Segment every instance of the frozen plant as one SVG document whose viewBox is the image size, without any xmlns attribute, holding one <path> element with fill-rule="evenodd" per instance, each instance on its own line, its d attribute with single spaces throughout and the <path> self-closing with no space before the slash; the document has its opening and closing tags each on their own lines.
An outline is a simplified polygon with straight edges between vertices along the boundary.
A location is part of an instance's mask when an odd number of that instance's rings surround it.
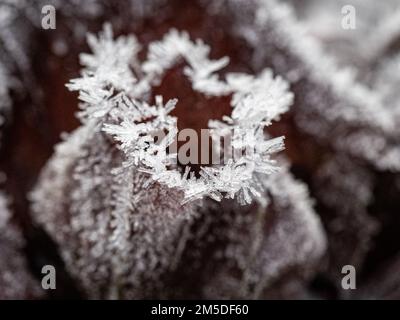
<svg viewBox="0 0 400 320">
<path fill-rule="evenodd" d="M 71 275 L 78 280 L 83 291 L 91 298 L 196 297 L 260 297 L 273 281 L 286 274 L 308 274 L 325 250 L 325 238 L 318 218 L 314 213 L 305 186 L 294 180 L 286 168 L 279 172 L 270 156 L 283 148 L 282 138 L 268 139 L 263 129 L 288 109 L 293 97 L 284 81 L 280 77 L 273 78 L 271 70 L 265 70 L 257 76 L 229 72 L 222 81 L 216 72 L 228 63 L 228 59 L 210 60 L 208 56 L 210 48 L 200 41 L 192 42 L 187 33 L 171 30 L 161 41 L 150 43 L 145 61 L 138 59 L 140 47 L 134 36 L 113 38 L 110 26 L 106 25 L 99 37 L 89 35 L 88 40 L 93 54 L 81 54 L 81 61 L 84 66 L 81 77 L 70 82 L 67 88 L 79 91 L 81 126 L 64 138 L 43 170 L 32 195 L 34 217 L 46 230 L 60 247 L 61 254 Z M 230 95 L 232 113 L 221 120 L 210 121 L 209 126 L 216 137 L 232 131 L 237 148 L 242 148 L 242 136 L 235 137 L 235 130 L 251 132 L 248 143 L 258 145 L 258 153 L 218 167 L 203 168 L 197 178 L 187 166 L 181 173 L 166 151 L 177 130 L 177 119 L 171 113 L 178 102 L 172 99 L 164 103 L 162 96 L 155 96 L 152 104 L 152 87 L 162 82 L 164 72 L 183 60 L 188 65 L 182 70 L 194 89 L 208 96 Z M 154 131 L 166 131 L 163 140 L 154 143 Z M 210 266 L 215 270 L 218 281 L 209 282 Z M 275 262 L 270 261 L 282 250 L 289 254 Z M 236 274 L 220 285 L 232 267 Z M 194 286 L 184 279 L 189 272 L 191 279 L 199 279 Z M 267 225 L 277 226 L 276 232 L 266 233 Z M 245 249 L 250 242 L 253 248 L 250 253 Z M 258 201 L 251 201 L 250 195 L 256 196 Z"/>
<path fill-rule="evenodd" d="M 221 200 L 223 196 L 231 198 L 238 197 L 242 204 L 251 203 L 251 196 L 260 196 L 262 191 L 259 181 L 269 174 L 276 171 L 276 166 L 270 155 L 283 149 L 283 137 L 272 139 L 265 138 L 263 129 L 287 110 L 293 99 L 293 95 L 288 90 L 288 85 L 281 77 L 273 78 L 271 70 L 264 70 L 258 77 L 236 73 L 227 73 L 225 81 L 220 80 L 216 72 L 228 63 L 227 57 L 214 61 L 207 58 L 210 48 L 200 41 L 191 42 L 187 34 L 172 30 L 161 41 L 150 44 L 147 59 L 141 64 L 136 57 L 140 47 L 134 37 L 120 38 L 113 40 L 110 26 L 106 25 L 98 40 L 91 35 L 88 39 L 94 55 L 81 55 L 81 62 L 85 67 L 80 78 L 72 80 L 68 87 L 72 90 L 79 90 L 82 110 L 80 114 L 82 121 L 97 121 L 104 123 L 102 129 L 117 140 L 126 158 L 124 165 L 125 169 L 135 165 L 139 170 L 150 174 L 153 180 L 185 192 L 185 201 L 203 198 L 209 196 L 216 200 Z M 162 96 L 156 96 L 156 105 L 149 105 L 143 98 L 151 94 L 151 86 L 160 82 L 165 71 L 173 67 L 182 58 L 188 65 L 183 72 L 191 81 L 194 89 L 208 96 L 221 96 L 232 95 L 231 105 L 232 111 L 231 116 L 225 116 L 222 121 L 209 120 L 209 125 L 215 140 L 231 132 L 232 138 L 233 153 L 242 153 L 245 147 L 252 147 L 256 151 L 250 155 L 246 154 L 219 167 L 201 168 L 200 177 L 196 178 L 187 166 L 183 173 L 173 168 L 173 155 L 168 155 L 167 150 L 174 141 L 174 137 L 177 131 L 177 118 L 170 115 L 178 101 L 170 100 L 164 106 Z M 157 130 L 168 133 L 164 138 L 156 143 L 152 135 Z"/>
</svg>

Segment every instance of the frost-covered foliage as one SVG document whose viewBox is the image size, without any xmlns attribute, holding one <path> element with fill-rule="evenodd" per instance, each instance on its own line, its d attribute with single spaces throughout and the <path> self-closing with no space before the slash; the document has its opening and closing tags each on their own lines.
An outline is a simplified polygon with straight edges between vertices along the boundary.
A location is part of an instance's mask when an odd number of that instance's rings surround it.
<svg viewBox="0 0 400 320">
<path fill-rule="evenodd" d="M 146 297 L 173 298 L 258 298 L 271 291 L 275 280 L 284 277 L 299 277 L 299 272 L 306 278 L 325 250 L 325 237 L 318 218 L 313 210 L 304 185 L 295 181 L 286 170 L 272 175 L 270 180 L 263 182 L 269 187 L 271 200 L 268 212 L 261 206 L 245 207 L 223 200 L 221 204 L 208 201 L 184 206 L 180 205 L 183 195 L 175 190 L 157 184 L 147 188 L 149 177 L 137 171 L 109 172 L 111 168 L 122 164 L 104 137 L 92 133 L 94 128 L 83 127 L 69 136 L 67 140 L 58 146 L 55 154 L 41 177 L 41 181 L 34 194 L 35 205 L 33 209 L 38 220 L 62 247 L 61 252 L 71 274 L 78 279 L 85 292 L 92 298 L 141 298 Z M 91 139 L 87 140 L 87 134 L 92 135 Z"/>
<path fill-rule="evenodd" d="M 21 233 L 11 221 L 11 215 L 8 206 L 8 200 L 2 192 L 0 195 L 0 278 L 0 299 L 27 299 L 38 298 L 43 295 L 36 281 L 31 275 L 22 251 L 24 243 Z"/>
<path fill-rule="evenodd" d="M 0 195 L 0 300 L 7 299 L 28 299 L 39 298 L 43 295 L 36 280 L 30 272 L 23 249 L 25 244 L 23 236 L 21 231 L 13 220 L 9 207 L 11 200 L 1 190 Z M 3 135 L 4 125 L 9 116 L 13 102 L 11 95 L 11 91 L 19 88 L 19 82 L 14 75 L 15 71 L 24 69 L 27 65 L 27 61 L 26 56 L 20 42 L 26 40 L 22 35 L 20 39 L 15 38 L 12 31 L 21 30 L 21 25 L 18 19 L 20 14 L 19 5 L 23 5 L 23 3 L 7 1 L 0 2 L 0 138 L 3 139 Z M 4 172 L 0 172 L 1 182 L 3 184 L 5 176 Z M 0 139 L 0 148 L 4 144 Z"/>
<path fill-rule="evenodd" d="M 71 274 L 80 280 L 82 287 L 91 298 L 137 298 L 155 295 L 160 275 L 170 267 L 170 259 L 175 254 L 174 249 L 181 233 L 179 231 L 185 221 L 193 215 L 191 206 L 181 207 L 182 196 L 177 191 L 154 185 L 151 189 L 143 187 L 149 178 L 135 169 L 123 170 L 121 157 L 107 138 L 92 126 L 87 125 L 72 133 L 67 140 L 59 145 L 53 158 L 41 177 L 41 183 L 34 194 L 36 218 L 62 247 L 61 253 Z"/>
<path fill-rule="evenodd" d="M 313 210 L 306 186 L 295 180 L 285 168 L 281 172 L 272 174 L 264 183 L 268 185 L 271 201 L 266 211 L 262 206 L 242 207 L 234 201 L 223 201 L 222 206 L 211 203 L 201 209 L 201 214 L 190 229 L 191 233 L 181 261 L 177 269 L 178 286 L 174 297 L 228 298 L 257 298 L 280 294 L 284 289 L 277 283 L 280 278 L 283 284 L 304 277 L 308 279 L 326 248 L 326 239 L 318 217 Z M 298 299 L 306 296 L 298 295 Z"/>
<path fill-rule="evenodd" d="M 19 97 L 28 94 L 32 96 L 37 96 L 37 92 L 30 92 L 27 87 L 29 83 L 33 88 L 34 84 L 31 63 L 28 49 L 32 49 L 30 35 L 32 34 L 34 25 L 33 21 L 38 21 L 39 14 L 38 10 L 30 7 L 29 1 L 21 0 L 4 0 L 0 2 L 0 126 L 8 119 L 11 112 L 12 107 L 15 102 L 11 97 L 12 91 Z"/>
<path fill-rule="evenodd" d="M 260 196 L 260 180 L 277 169 L 269 156 L 283 148 L 283 137 L 269 140 L 265 140 L 263 129 L 287 110 L 294 96 L 288 91 L 288 84 L 279 77 L 274 79 L 270 70 L 264 70 L 258 78 L 251 75 L 235 73 L 227 73 L 225 81 L 220 80 L 215 72 L 229 63 L 226 57 L 213 61 L 208 59 L 209 47 L 199 41 L 192 43 L 187 34 L 172 30 L 161 41 L 150 44 L 147 59 L 141 65 L 136 56 L 139 50 L 139 45 L 134 37 L 123 37 L 113 40 L 110 26 L 106 26 L 104 31 L 97 40 L 92 34 L 88 39 L 94 55 L 81 55 L 81 61 L 85 68 L 82 73 L 82 77 L 71 81 L 68 87 L 72 90 L 79 90 L 82 110 L 80 114 L 82 121 L 99 121 L 104 124 L 103 130 L 114 137 L 120 144 L 126 158 L 125 168 L 137 166 L 138 170 L 151 174 L 153 180 L 172 188 L 176 188 L 185 192 L 185 202 L 209 196 L 216 200 L 221 200 L 223 196 L 232 198 L 236 195 L 243 204 L 251 202 L 251 195 Z M 224 96 L 232 94 L 232 115 L 224 117 L 223 121 L 210 120 L 209 125 L 215 140 L 228 134 L 232 136 L 233 153 L 243 153 L 244 147 L 255 149 L 253 155 L 244 155 L 219 167 L 201 168 L 200 178 L 196 178 L 187 166 L 183 174 L 171 167 L 176 161 L 175 155 L 168 155 L 167 150 L 172 144 L 177 133 L 177 119 L 169 114 L 179 101 L 169 100 L 164 106 L 162 96 L 156 96 L 156 105 L 149 105 L 143 98 L 151 92 L 151 86 L 160 82 L 165 71 L 173 66 L 179 59 L 183 59 L 188 65 L 183 72 L 190 80 L 194 89 L 208 96 Z M 157 130 L 167 132 L 166 137 L 156 143 L 152 135 Z M 139 80 L 135 77 L 134 72 L 140 75 Z"/>
<path fill-rule="evenodd" d="M 8 154 L 1 155 L 1 165 L 7 176 L 6 188 L 16 203 L 12 221 L 7 217 L 6 229 L 23 241 L 14 221 L 22 221 L 31 230 L 44 229 L 50 237 L 44 241 L 52 247 L 55 243 L 73 283 L 89 298 L 249 298 L 398 297 L 398 278 L 393 272 L 398 265 L 398 220 L 400 180 L 399 83 L 399 4 L 397 0 L 340 0 L 331 2 L 314 0 L 192 0 L 107 1 L 103 0 L 2 0 L 0 6 L 0 113 L 8 124 L 2 141 Z M 218 142 L 226 135 L 233 136 L 233 145 L 241 156 L 225 163 L 201 168 L 181 165 L 171 150 L 182 122 L 191 121 L 211 129 L 214 148 L 225 156 Z M 0 270 L 10 270 L 10 262 L 23 260 L 22 242 L 4 241 L 0 234 Z M 342 291 L 340 269 L 347 264 L 354 265 L 367 281 L 357 277 L 357 294 Z M 44 31 L 40 28 L 41 7 L 46 4 L 55 5 L 57 12 L 57 29 Z M 357 30 L 344 30 L 341 24 L 343 5 L 356 7 Z M 393 275 L 380 278 L 367 272 L 387 260 Z M 26 297 L 23 286 L 15 286 L 9 297 Z M 79 93 L 78 127 L 74 117 L 76 98 L 67 89 Z M 255 148 L 256 154 L 248 156 L 241 152 L 246 144 Z M 38 264 L 37 252 L 29 252 L 30 266 Z M 28 209 L 27 191 L 36 180 L 36 185 L 30 197 L 32 204 Z M 317 272 L 323 281 L 316 287 L 311 286 Z M 63 84 L 78 74 L 78 55 L 83 68 L 79 77 Z M 224 116 L 209 117 L 220 105 Z M 61 130 L 67 130 L 60 143 L 55 144 Z M 56 294 L 64 295 L 61 282 L 57 284 Z M 87 33 L 100 31 L 104 21 L 111 22 L 97 35 Z M 21 275 L 18 271 L 15 277 L 5 277 L 9 284 Z M 83 53 L 86 38 L 91 52 Z M 164 133 L 161 143 L 153 138 Z M 192 119 L 184 118 L 197 108 Z M 32 227 L 29 215 L 38 223 Z"/>
<path fill-rule="evenodd" d="M 276 174 L 275 165 L 269 156 L 282 148 L 282 137 L 267 141 L 262 130 L 287 109 L 293 98 L 285 81 L 278 77 L 274 78 L 270 70 L 265 70 L 257 76 L 229 72 L 222 81 L 215 72 L 228 63 L 228 58 L 213 61 L 207 58 L 210 48 L 200 41 L 191 42 L 187 34 L 171 30 L 161 41 L 150 43 L 146 61 L 138 60 L 139 44 L 133 36 L 112 38 L 111 28 L 107 25 L 98 38 L 91 35 L 87 38 L 94 54 L 81 54 L 81 62 L 85 67 L 80 78 L 72 80 L 68 85 L 69 89 L 79 90 L 81 127 L 64 137 L 43 172 L 32 196 L 35 218 L 59 244 L 67 267 L 90 298 L 190 297 L 262 297 L 277 278 L 286 274 L 306 278 L 325 250 L 325 238 L 318 218 L 313 211 L 305 187 L 293 179 L 286 170 Z M 156 96 L 154 106 L 147 102 L 151 96 L 151 86 L 161 82 L 163 73 L 177 63 L 182 58 L 187 64 L 183 75 L 189 78 L 194 89 L 210 96 L 231 95 L 232 113 L 221 121 L 210 121 L 209 125 L 217 136 L 237 128 L 251 133 L 246 143 L 257 144 L 259 153 L 221 167 L 203 168 L 199 179 L 185 169 L 182 175 L 169 159 L 166 150 L 177 130 L 177 119 L 170 114 L 177 101 L 169 100 L 165 105 L 161 96 Z M 168 134 L 160 144 L 155 144 L 151 135 L 155 130 L 165 130 Z M 189 286 L 185 281 L 188 271 L 198 282 Z M 257 195 L 259 200 L 250 206 L 240 206 L 251 202 L 250 193 Z M 210 268 L 220 271 L 213 276 L 210 282 Z M 233 267 L 236 276 L 226 279 Z M 238 200 L 223 199 L 222 195 L 232 199 L 238 193 Z M 270 224 L 275 231 L 265 232 Z M 253 243 L 253 250 L 248 251 L 248 243 Z M 284 251 L 288 254 L 278 257 Z"/>
<path fill-rule="evenodd" d="M 339 63 L 346 68 L 350 69 L 354 76 L 364 84 L 373 89 L 375 95 L 379 97 L 382 102 L 379 111 L 387 114 L 395 120 L 394 129 L 397 130 L 398 110 L 394 110 L 397 105 L 397 101 L 395 96 L 398 62 L 396 47 L 400 37 L 400 5 L 398 1 L 387 1 L 379 4 L 375 1 L 362 1 L 358 0 L 348 1 L 336 1 L 327 6 L 321 6 L 318 1 L 306 0 L 301 7 L 295 6 L 296 14 L 300 19 L 307 33 L 332 54 Z M 342 28 L 341 24 L 337 23 L 338 13 L 344 5 L 351 5 L 355 8 L 357 25 L 356 29 L 349 31 Z M 314 19 L 328 19 L 330 23 L 323 24 L 325 28 L 314 28 L 317 23 Z"/>
<path fill-rule="evenodd" d="M 304 25 L 307 33 L 321 43 L 327 51 L 337 58 L 340 64 L 345 65 L 351 65 L 357 68 L 360 72 L 364 72 L 364 67 L 377 62 L 390 48 L 400 36 L 400 26 L 399 19 L 400 9 L 399 2 L 395 0 L 390 0 L 379 3 L 372 0 L 344 0 L 332 1 L 323 5 L 317 0 L 306 0 L 302 1 L 290 1 L 293 5 L 297 16 Z M 342 12 L 342 8 L 350 5 L 355 9 L 356 17 L 356 28 L 349 30 L 342 27 L 342 20 L 344 16 Z"/>
<path fill-rule="evenodd" d="M 358 74 L 356 69 L 347 67 L 349 63 L 340 59 L 340 54 L 333 56 L 327 55 L 319 38 L 311 36 L 306 24 L 297 20 L 291 7 L 273 0 L 251 2 L 255 6 L 239 1 L 226 1 L 228 11 L 234 18 L 232 31 L 253 47 L 252 65 L 256 70 L 268 66 L 289 80 L 296 99 L 289 113 L 297 132 L 290 139 L 302 134 L 306 134 L 302 145 L 313 153 L 314 158 L 311 187 L 317 191 L 315 195 L 321 207 L 319 211 L 323 218 L 329 237 L 330 249 L 330 275 L 337 279 L 337 269 L 345 262 L 361 266 L 363 258 L 368 250 L 373 236 L 377 231 L 375 217 L 371 217 L 370 207 L 375 201 L 373 193 L 377 185 L 375 180 L 377 172 L 399 172 L 400 155 L 398 125 L 398 118 L 393 108 L 388 107 L 387 101 L 380 91 L 373 87 Z M 352 239 L 354 246 L 351 250 L 345 244 L 346 239 Z M 307 161 L 297 159 L 298 165 L 307 169 Z M 327 7 L 315 1 L 315 5 L 324 11 Z M 340 10 L 329 13 L 337 17 L 341 17 Z M 247 7 L 246 15 L 237 9 Z M 350 201 L 344 200 L 349 194 L 353 195 Z M 314 32 L 322 31 L 313 24 Z M 337 24 L 340 28 L 340 20 L 336 19 Z M 308 20 L 311 29 L 313 21 Z M 366 8 L 365 12 L 375 12 Z M 351 206 L 343 205 L 351 201 Z M 348 58 L 355 56 L 347 53 Z M 395 82 L 389 80 L 386 84 Z"/>
<path fill-rule="evenodd" d="M 273 66 L 282 74 L 287 74 L 292 86 L 297 87 L 304 92 L 298 95 L 294 110 L 296 123 L 303 130 L 325 144 L 330 144 L 340 152 L 344 152 L 365 160 L 371 163 L 381 170 L 398 170 L 400 161 L 399 138 L 394 116 L 384 108 L 380 95 L 356 80 L 354 74 L 348 69 L 339 68 L 335 59 L 324 54 L 319 43 L 312 38 L 308 36 L 303 26 L 294 19 L 292 10 L 288 7 L 269 0 L 260 2 L 259 10 L 253 12 L 256 23 L 260 29 L 266 31 L 255 33 L 251 39 L 253 43 L 267 43 L 267 49 L 263 51 L 255 50 L 255 58 L 259 66 L 271 56 L 276 55 L 277 39 L 287 39 L 279 46 L 284 46 L 289 54 L 274 62 Z M 243 19 L 244 27 L 249 28 L 248 22 Z"/>
</svg>

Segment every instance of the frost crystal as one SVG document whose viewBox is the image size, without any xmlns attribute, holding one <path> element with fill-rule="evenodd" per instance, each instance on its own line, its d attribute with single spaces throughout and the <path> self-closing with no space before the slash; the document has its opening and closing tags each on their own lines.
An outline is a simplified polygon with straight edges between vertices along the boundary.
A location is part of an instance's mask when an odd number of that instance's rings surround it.
<svg viewBox="0 0 400 320">
<path fill-rule="evenodd" d="M 99 38 L 89 37 L 94 54 L 81 56 L 85 67 L 81 78 L 72 80 L 67 86 L 72 90 L 79 90 L 82 126 L 64 138 L 41 174 L 39 182 L 31 196 L 35 218 L 57 242 L 68 270 L 90 298 L 191 297 L 258 297 L 280 276 L 294 272 L 289 266 L 301 269 L 305 277 L 313 263 L 319 260 L 325 249 L 325 240 L 320 223 L 311 206 L 306 189 L 292 178 L 286 167 L 280 173 L 270 156 L 283 148 L 283 138 L 268 139 L 263 129 L 288 109 L 293 97 L 285 81 L 267 69 L 256 76 L 230 72 L 222 79 L 216 72 L 228 63 L 227 58 L 208 60 L 209 47 L 200 41 L 192 42 L 187 34 L 172 29 L 161 41 L 150 44 L 145 62 L 139 62 L 139 44 L 133 37 L 112 38 L 111 28 L 107 25 Z M 241 151 L 245 145 L 255 146 L 256 153 L 228 161 L 224 166 L 203 167 L 198 178 L 187 166 L 181 173 L 166 150 L 174 140 L 178 119 L 171 114 L 179 100 L 173 99 L 166 101 L 159 95 L 151 104 L 152 87 L 161 82 L 166 71 L 183 60 L 187 63 L 184 73 L 194 89 L 208 96 L 229 96 L 232 113 L 221 120 L 212 119 L 207 123 L 215 138 L 232 133 L 234 147 Z M 162 129 L 166 136 L 156 144 L 151 134 Z M 206 261 L 215 268 L 215 281 L 211 281 Z M 104 58 L 103 53 L 118 50 L 111 59 Z M 288 255 L 273 263 L 273 259 L 283 251 Z M 265 232 L 268 225 L 276 227 L 276 232 Z M 198 282 L 191 286 L 186 274 Z M 228 274 L 237 274 L 219 285 Z M 290 241 L 284 238 L 290 228 Z M 249 242 L 253 249 L 248 251 Z M 254 196 L 259 200 L 251 202 Z"/>
<path fill-rule="evenodd" d="M 81 54 L 81 62 L 85 67 L 80 78 L 72 80 L 68 87 L 72 90 L 78 90 L 82 111 L 80 115 L 82 121 L 97 121 L 103 124 L 102 130 L 115 138 L 126 157 L 125 167 L 136 166 L 141 171 L 151 174 L 153 180 L 172 188 L 177 188 L 185 193 L 185 202 L 209 196 L 219 201 L 224 197 L 230 198 L 237 197 L 242 204 L 251 203 L 251 196 L 260 195 L 260 185 L 257 181 L 262 177 L 276 171 L 277 168 L 270 155 L 283 149 L 283 137 L 267 141 L 263 129 L 287 110 L 293 99 L 293 95 L 288 90 L 288 84 L 280 77 L 274 78 L 270 70 L 264 70 L 257 78 L 251 75 L 236 73 L 228 73 L 225 80 L 221 80 L 216 72 L 228 64 L 228 57 L 210 61 L 208 57 L 210 48 L 201 41 L 191 42 L 187 33 L 171 30 L 161 41 L 150 44 L 146 61 L 140 63 L 137 57 L 140 47 L 134 37 L 120 37 L 114 40 L 110 26 L 106 25 L 103 32 L 98 39 L 89 34 L 88 41 L 94 54 Z M 164 104 L 161 96 L 156 96 L 156 105 L 150 105 L 145 101 L 151 92 L 151 87 L 161 81 L 163 74 L 182 59 L 187 63 L 184 73 L 192 83 L 193 89 L 209 96 L 223 96 L 232 95 L 231 105 L 232 113 L 221 121 L 209 120 L 209 126 L 215 139 L 230 133 L 232 137 L 233 153 L 243 153 L 244 147 L 249 146 L 255 149 L 254 154 L 241 156 L 223 165 L 209 168 L 201 168 L 200 177 L 196 178 L 187 168 L 183 174 L 173 167 L 173 155 L 167 155 L 167 148 L 174 142 L 174 136 L 177 132 L 177 118 L 170 115 L 178 100 L 170 100 Z M 167 136 L 156 144 L 151 134 L 158 130 L 167 132 Z"/>
</svg>

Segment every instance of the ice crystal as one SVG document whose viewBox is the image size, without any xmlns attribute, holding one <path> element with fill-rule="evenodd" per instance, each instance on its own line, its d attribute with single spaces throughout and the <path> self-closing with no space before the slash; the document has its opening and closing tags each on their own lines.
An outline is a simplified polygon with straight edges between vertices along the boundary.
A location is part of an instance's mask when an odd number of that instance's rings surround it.
<svg viewBox="0 0 400 320">
<path fill-rule="evenodd" d="M 262 175 L 267 175 L 276 170 L 274 162 L 270 159 L 270 155 L 283 149 L 283 138 L 265 140 L 262 129 L 287 110 L 294 96 L 288 91 L 288 84 L 280 77 L 274 78 L 270 70 L 264 70 L 257 78 L 251 75 L 235 73 L 228 73 L 225 80 L 220 80 L 216 72 L 229 63 L 226 57 L 213 61 L 208 58 L 210 48 L 201 41 L 192 42 L 187 33 L 172 30 L 161 41 L 150 44 L 146 61 L 141 66 L 137 59 L 139 45 L 134 37 L 120 37 L 114 40 L 110 26 L 106 25 L 98 40 L 92 34 L 87 39 L 94 53 L 81 55 L 81 62 L 85 67 L 81 78 L 72 80 L 68 87 L 72 90 L 79 90 L 82 110 L 81 116 L 89 119 L 100 118 L 100 122 L 104 123 L 103 130 L 114 137 L 119 142 L 127 160 L 124 164 L 138 166 L 140 170 L 151 174 L 153 180 L 181 190 L 185 192 L 185 202 L 209 196 L 220 201 L 224 196 L 232 198 L 236 195 L 243 204 L 251 202 L 251 196 L 258 196 L 257 184 L 253 183 Z M 169 114 L 179 102 L 170 99 L 164 106 L 162 96 L 156 96 L 156 105 L 149 105 L 143 98 L 150 93 L 152 85 L 161 81 L 163 73 L 177 63 L 182 58 L 188 65 L 183 72 L 192 83 L 193 89 L 210 96 L 224 96 L 232 93 L 231 107 L 232 111 L 231 117 L 226 116 L 222 121 L 210 121 L 209 125 L 215 137 L 223 136 L 227 132 L 233 132 L 232 141 L 234 152 L 242 150 L 245 145 L 253 146 L 256 150 L 253 156 L 244 156 L 229 162 L 224 166 L 201 169 L 200 178 L 196 178 L 187 170 L 182 174 L 175 169 L 171 169 L 172 162 L 171 155 L 167 155 L 166 149 L 173 143 L 173 138 L 177 131 L 177 119 Z M 156 145 L 151 134 L 157 130 L 163 130 L 169 134 Z"/>
<path fill-rule="evenodd" d="M 209 298 L 227 298 L 262 297 L 276 279 L 301 272 L 306 278 L 325 250 L 325 237 L 318 217 L 314 212 L 305 186 L 294 180 L 286 169 L 281 172 L 272 174 L 268 180 L 263 182 L 269 193 L 262 196 L 270 199 L 267 212 L 264 206 L 239 206 L 234 199 L 229 202 L 225 199 L 218 203 L 211 200 L 194 201 L 184 206 L 179 205 L 183 195 L 175 189 L 157 184 L 148 189 L 148 176 L 135 170 L 126 170 L 107 139 L 97 133 L 91 127 L 84 126 L 70 135 L 58 146 L 55 154 L 41 175 L 40 182 L 32 196 L 34 201 L 33 210 L 37 219 L 61 246 L 61 252 L 71 274 L 79 280 L 82 288 L 92 298 L 141 298 L 145 297 L 176 298 L 200 297 Z"/>
<path fill-rule="evenodd" d="M 41 183 L 33 194 L 34 210 L 37 219 L 55 239 L 57 243 L 63 244 L 61 252 L 71 274 L 81 280 L 81 286 L 91 298 L 127 298 L 152 296 L 158 287 L 158 278 L 171 267 L 170 259 L 174 254 L 175 245 L 180 237 L 180 229 L 183 223 L 193 215 L 193 208 L 179 205 L 182 198 L 179 192 L 160 186 L 154 186 L 150 189 L 145 187 L 149 177 L 133 169 L 127 170 L 123 168 L 121 156 L 115 153 L 115 149 L 105 135 L 100 134 L 100 129 L 87 124 L 78 129 L 66 138 L 65 142 L 58 145 L 56 152 L 41 177 Z M 62 204 L 55 207 L 54 200 Z M 54 178 L 54 185 L 48 182 Z"/>
<path fill-rule="evenodd" d="M 256 76 L 230 72 L 222 79 L 216 72 L 227 64 L 227 58 L 208 60 L 210 48 L 200 41 L 192 42 L 187 33 L 171 30 L 161 41 L 150 44 L 145 62 L 138 60 L 139 44 L 132 36 L 113 39 L 109 25 L 98 38 L 89 37 L 94 54 L 81 56 L 85 67 L 80 78 L 72 80 L 67 86 L 72 90 L 79 90 L 81 127 L 63 138 L 40 176 L 39 182 L 31 196 L 35 218 L 61 246 L 61 253 L 70 273 L 79 280 L 82 288 L 91 298 L 190 297 L 260 297 L 276 278 L 292 273 L 290 266 L 301 269 L 305 276 L 325 251 L 325 238 L 318 218 L 314 212 L 305 187 L 293 179 L 287 169 L 278 173 L 270 156 L 283 148 L 283 138 L 268 139 L 263 129 L 287 110 L 293 98 L 285 81 L 267 69 Z M 204 167 L 197 179 L 187 166 L 183 174 L 176 169 L 166 149 L 172 142 L 177 129 L 177 119 L 170 114 L 178 102 L 175 98 L 164 102 L 162 96 L 156 96 L 154 104 L 148 102 L 152 86 L 160 82 L 164 73 L 182 58 L 187 64 L 184 73 L 194 88 L 208 96 L 231 95 L 232 114 L 220 120 L 211 120 L 208 124 L 216 138 L 232 130 L 235 147 L 241 150 L 244 144 L 257 145 L 257 152 L 250 158 L 243 157 L 219 167 Z M 209 280 L 209 269 L 199 270 L 206 259 L 217 271 L 214 282 Z M 155 144 L 151 133 L 157 130 L 164 130 L 168 133 L 161 143 Z M 121 59 L 104 59 L 103 53 L 117 48 Z M 266 225 L 270 225 L 272 216 L 276 216 L 275 232 L 265 234 Z M 183 282 L 189 271 L 198 284 L 191 286 Z M 239 270 L 238 276 L 226 279 L 232 265 Z M 272 262 L 282 250 L 288 253 L 278 261 Z M 288 232 L 292 235 L 289 242 L 283 239 Z M 252 243 L 253 250 L 249 253 L 247 243 Z M 256 195 L 259 201 L 252 202 L 251 195 Z M 215 249 L 208 259 L 210 245 Z"/>
</svg>

